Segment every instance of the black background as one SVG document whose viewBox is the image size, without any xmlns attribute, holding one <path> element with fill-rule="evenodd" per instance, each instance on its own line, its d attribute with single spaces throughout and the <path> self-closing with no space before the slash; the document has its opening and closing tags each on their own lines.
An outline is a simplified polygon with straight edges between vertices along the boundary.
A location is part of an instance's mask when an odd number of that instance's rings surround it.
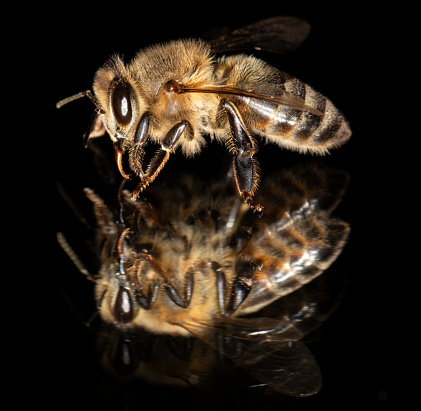
<svg viewBox="0 0 421 411">
<path fill-rule="evenodd" d="M 412 328 L 403 325 L 412 310 L 407 291 L 417 272 L 404 264 L 411 261 L 410 243 L 414 241 L 407 233 L 415 218 L 407 207 L 416 199 L 406 187 L 411 175 L 409 158 L 402 166 L 401 147 L 410 152 L 416 129 L 410 136 L 404 127 L 409 121 L 408 100 L 402 97 L 412 84 L 398 74 L 395 66 L 403 65 L 401 43 L 397 38 L 406 23 L 406 18 L 345 4 L 335 8 L 253 4 L 230 8 L 224 3 L 198 4 L 192 8 L 187 3 L 129 5 L 121 3 L 90 10 L 89 6 L 64 5 L 59 8 L 25 9 L 26 14 L 33 17 L 26 23 L 17 18 L 16 29 L 8 33 L 17 45 L 3 64 L 6 72 L 3 78 L 7 91 L 4 97 L 12 97 L 8 112 L 9 135 L 4 137 L 4 179 L 7 184 L 4 194 L 5 277 L 12 283 L 4 288 L 5 297 L 11 297 L 2 313 L 7 319 L 4 334 L 10 348 L 3 355 L 13 367 L 6 369 L 8 380 L 6 396 L 11 396 L 17 409 L 42 404 L 48 409 L 118 409 L 126 404 L 121 389 L 102 376 L 95 354 L 95 338 L 71 310 L 65 296 L 68 291 L 78 303 L 90 307 L 92 286 L 77 271 L 57 244 L 55 235 L 58 230 L 80 230 L 70 210 L 57 193 L 57 181 L 75 182 L 82 187 L 89 182 L 89 152 L 83 148 L 81 136 L 85 131 L 93 107 L 87 98 L 57 111 L 54 104 L 60 99 L 89 88 L 96 69 L 113 53 L 123 54 L 127 61 L 140 48 L 153 43 L 183 37 L 194 37 L 211 28 L 222 26 L 238 27 L 262 18 L 278 15 L 294 15 L 306 19 L 312 26 L 311 34 L 299 50 L 287 57 L 270 56 L 271 63 L 305 81 L 331 99 L 343 112 L 351 124 L 353 135 L 349 143 L 331 154 L 328 161 L 350 172 L 351 184 L 337 214 L 352 225 L 352 235 L 336 267 L 347 275 L 350 283 L 341 305 L 323 327 L 320 337 L 311 347 L 322 369 L 324 384 L 320 394 L 307 398 L 254 398 L 240 409 L 341 409 L 367 406 L 373 410 L 392 409 L 393 400 L 402 401 L 410 391 L 399 391 L 397 385 L 408 373 L 407 345 L 412 339 Z M 134 409 L 176 407 L 180 401 L 184 409 L 194 409 L 192 399 L 185 395 L 161 395 L 160 390 L 140 388 Z M 236 409 L 228 388 L 225 409 Z M 264 170 L 267 153 L 262 150 L 259 159 Z M 226 155 L 221 147 L 215 152 Z"/>
</svg>

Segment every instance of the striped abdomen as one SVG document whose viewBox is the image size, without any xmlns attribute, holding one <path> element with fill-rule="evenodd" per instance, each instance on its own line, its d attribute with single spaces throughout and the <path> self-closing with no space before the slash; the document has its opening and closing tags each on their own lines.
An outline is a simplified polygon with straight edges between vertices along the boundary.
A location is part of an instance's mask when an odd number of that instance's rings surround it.
<svg viewBox="0 0 421 411">
<path fill-rule="evenodd" d="M 270 141 L 290 149 L 302 151 L 309 151 L 322 153 L 331 148 L 339 146 L 345 142 L 351 136 L 351 131 L 347 122 L 341 112 L 333 105 L 331 101 L 316 91 L 312 87 L 285 73 L 280 73 L 281 77 L 282 90 L 271 90 L 273 96 L 282 99 L 282 91 L 286 92 L 284 105 L 274 101 L 245 97 L 238 100 L 238 108 L 244 116 L 244 120 L 252 132 L 264 136 Z M 297 104 L 292 104 L 287 100 L 290 95 L 294 101 L 302 102 L 303 108 L 297 108 Z"/>
</svg>

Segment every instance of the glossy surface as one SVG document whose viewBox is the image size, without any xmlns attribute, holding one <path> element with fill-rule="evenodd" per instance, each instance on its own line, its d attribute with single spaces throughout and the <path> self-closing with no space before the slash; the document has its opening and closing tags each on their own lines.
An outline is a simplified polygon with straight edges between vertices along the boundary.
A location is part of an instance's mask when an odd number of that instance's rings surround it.
<svg viewBox="0 0 421 411">
<path fill-rule="evenodd" d="M 398 48 L 410 39 L 404 35 L 409 19 L 399 17 L 399 9 L 384 9 L 383 16 L 358 7 L 348 7 L 347 11 L 335 13 L 329 5 L 292 3 L 244 9 L 244 13 L 210 4 L 204 8 L 162 10 L 162 5 L 135 3 L 116 19 L 108 7 L 89 9 L 68 8 L 65 13 L 40 13 L 21 28 L 30 31 L 27 47 L 12 46 L 8 61 L 25 69 L 15 80 L 19 91 L 22 118 L 16 125 L 27 123 L 27 133 L 14 133 L 15 148 L 9 155 L 16 161 L 5 169 L 4 210 L 6 241 L 5 260 L 10 282 L 4 288 L 15 290 L 14 314 L 4 329 L 7 356 L 14 358 L 6 363 L 7 379 L 5 389 L 18 408 L 29 409 L 37 402 L 49 409 L 126 410 L 152 409 L 167 410 L 182 406 L 185 411 L 210 410 L 330 410 L 334 408 L 360 408 L 361 404 L 377 411 L 405 408 L 405 399 L 411 397 L 410 377 L 417 351 L 412 351 L 410 340 L 390 326 L 405 323 L 404 318 L 415 318 L 410 324 L 416 324 L 416 310 L 412 310 L 407 281 L 398 281 L 404 273 L 414 274 L 405 233 L 405 217 L 410 215 L 412 176 L 408 145 L 395 145 L 396 137 L 415 136 L 412 121 L 388 121 L 388 110 L 383 102 L 402 101 L 402 94 L 413 91 L 405 62 L 411 55 Z M 286 398 L 280 395 L 263 395 L 264 387 L 248 387 L 259 382 L 252 379 L 245 382 L 238 366 L 236 374 L 224 372 L 208 384 L 208 391 L 199 393 L 191 383 L 188 390 L 156 386 L 144 380 L 129 383 L 106 374 L 98 364 L 100 341 L 97 319 L 88 328 L 83 325 L 95 310 L 91 284 L 78 271 L 56 242 L 56 232 L 61 231 L 86 267 L 96 274 L 96 261 L 85 241 L 86 229 L 78 216 L 90 217 L 92 206 L 83 196 L 82 188 L 89 186 L 111 206 L 113 194 L 107 196 L 92 176 L 98 169 L 104 177 L 116 169 L 109 138 L 90 140 L 90 147 L 99 145 L 110 152 L 111 164 L 93 160 L 92 150 L 83 148 L 81 137 L 86 130 L 92 110 L 90 99 L 83 99 L 56 111 L 56 101 L 90 86 L 90 78 L 108 55 L 118 52 L 130 59 L 140 47 L 186 36 L 199 36 L 203 31 L 222 26 L 237 28 L 278 12 L 303 17 L 312 24 L 311 34 L 298 50 L 287 56 L 276 56 L 252 51 L 255 55 L 298 77 L 332 99 L 349 119 L 354 135 L 349 144 L 325 157 L 326 163 L 351 171 L 351 185 L 335 215 L 351 223 L 352 231 L 344 251 L 331 267 L 332 275 L 343 273 L 350 282 L 337 310 L 306 343 L 318 362 L 323 376 L 323 386 L 318 395 L 304 398 Z M 176 153 L 156 180 L 185 171 L 199 174 L 212 168 L 222 173 L 228 171 L 229 155 L 220 144 L 209 144 L 199 157 L 187 159 Z M 301 156 L 260 143 L 258 157 L 262 167 L 262 177 L 294 163 L 314 160 L 313 156 Z M 162 355 L 146 352 L 150 344 L 136 345 L 136 357 L 165 361 Z M 79 215 L 57 193 L 57 186 L 78 206 Z M 407 80 L 402 93 L 398 83 L 390 87 L 392 79 Z M 180 357 L 173 357 L 177 370 L 182 363 Z M 108 332 L 108 348 L 114 340 Z M 155 148 L 150 142 L 146 150 L 151 151 Z M 397 159 L 407 164 L 399 168 Z M 160 341 L 159 346 L 167 347 L 166 341 Z"/>
<path fill-rule="evenodd" d="M 313 395 L 320 389 L 321 379 L 317 363 L 300 339 L 316 326 L 310 324 L 321 314 L 317 299 L 305 297 L 295 307 L 283 298 L 318 277 L 336 259 L 345 243 L 349 229 L 348 224 L 330 215 L 343 196 L 347 182 L 347 175 L 341 171 L 310 165 L 279 172 L 264 181 L 259 196 L 269 206 L 260 220 L 237 198 L 228 179 L 208 184 L 198 178 L 187 174 L 161 181 L 148 191 L 148 196 L 136 201 L 131 200 L 130 192 L 120 189 L 118 208 L 110 207 L 91 188 L 84 191 L 93 205 L 97 222 L 96 235 L 101 264 L 98 274 L 94 275 L 96 299 L 99 313 L 104 322 L 132 336 L 117 349 L 121 363 L 130 364 L 130 374 L 136 374 L 144 366 L 134 359 L 136 343 L 134 335 L 147 333 L 187 338 L 196 337 L 229 358 L 267 386 L 285 394 L 299 396 Z M 276 309 L 270 308 L 278 299 L 282 303 Z M 200 372 L 208 373 L 207 366 Z M 254 317 L 243 317 L 253 313 Z"/>
</svg>

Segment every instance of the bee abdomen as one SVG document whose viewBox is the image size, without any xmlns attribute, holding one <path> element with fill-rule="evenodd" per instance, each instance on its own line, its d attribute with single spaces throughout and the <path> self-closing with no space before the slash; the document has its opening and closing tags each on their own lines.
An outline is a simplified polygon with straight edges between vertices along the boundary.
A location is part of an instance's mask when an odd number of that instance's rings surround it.
<svg viewBox="0 0 421 411">
<path fill-rule="evenodd" d="M 305 110 L 299 111 L 297 122 L 291 129 L 287 138 L 291 141 L 299 145 L 302 149 L 307 150 L 323 151 L 331 147 L 335 147 L 344 143 L 350 136 L 351 132 L 349 126 L 341 112 L 335 107 L 331 101 L 308 85 L 295 80 L 300 83 L 300 89 L 304 89 L 304 97 L 303 95 L 304 104 L 320 112 L 320 115 Z"/>
<path fill-rule="evenodd" d="M 263 134 L 271 141 L 288 148 L 303 151 L 323 152 L 330 148 L 340 146 L 350 137 L 351 133 L 349 126 L 341 112 L 335 107 L 331 101 L 308 85 L 293 77 L 284 74 L 283 84 L 285 91 L 292 96 L 301 99 L 303 104 L 303 109 L 288 106 L 288 101 L 285 105 L 267 102 L 264 110 L 254 107 L 257 117 L 257 133 Z"/>
</svg>

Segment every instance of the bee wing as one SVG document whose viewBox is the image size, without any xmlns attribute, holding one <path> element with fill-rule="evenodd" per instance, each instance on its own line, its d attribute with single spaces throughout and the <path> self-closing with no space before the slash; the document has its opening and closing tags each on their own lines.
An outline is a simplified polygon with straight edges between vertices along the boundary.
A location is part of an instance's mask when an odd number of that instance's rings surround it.
<svg viewBox="0 0 421 411">
<path fill-rule="evenodd" d="M 291 109 L 307 111 L 308 112 L 322 117 L 323 113 L 316 109 L 305 104 L 303 100 L 279 88 L 275 89 L 277 94 L 267 94 L 256 92 L 252 90 L 243 89 L 229 85 L 207 85 L 187 86 L 179 85 L 178 93 L 188 93 L 192 92 L 201 93 L 211 93 L 223 95 L 231 95 L 239 97 L 248 98 L 269 102 L 281 105 Z"/>
<path fill-rule="evenodd" d="M 281 393 L 294 396 L 305 396 L 312 395 L 318 392 L 321 386 L 321 374 L 317 363 L 310 351 L 300 340 L 304 336 L 296 327 L 285 321 L 268 318 L 233 318 L 220 320 L 210 324 L 205 324 L 197 322 L 183 325 L 194 335 L 220 351 L 251 375 L 264 384 Z"/>
<path fill-rule="evenodd" d="M 267 304 L 294 291 L 313 280 L 332 265 L 343 249 L 350 233 L 350 225 L 342 220 L 329 216 L 344 196 L 349 179 L 348 174 L 339 170 L 312 165 L 288 170 L 274 178 L 265 181 L 259 191 L 261 198 L 265 200 L 265 215 L 261 223 L 266 225 L 265 229 L 262 224 L 258 235 L 254 236 L 242 252 L 251 255 L 262 262 L 262 268 L 254 274 L 252 290 L 239 308 L 242 315 L 253 312 Z"/>
<path fill-rule="evenodd" d="M 310 282 L 326 270 L 338 256 L 344 246 L 350 230 L 347 223 L 337 220 L 317 220 L 307 219 L 302 223 L 314 229 L 318 230 L 323 238 L 309 239 L 301 250 L 295 249 L 288 251 L 289 241 L 295 239 L 295 234 L 290 239 L 288 232 L 285 236 L 282 232 L 275 232 L 272 238 L 263 238 L 254 245 L 260 250 L 257 257 L 264 261 L 263 268 L 253 280 L 252 291 L 240 307 L 241 314 L 249 314 L 290 293 Z M 281 259 L 277 252 L 290 253 Z M 294 230 L 300 236 L 305 231 Z"/>
<path fill-rule="evenodd" d="M 282 54 L 286 54 L 297 48 L 305 39 L 308 35 L 310 30 L 310 25 L 304 20 L 299 18 L 286 16 L 280 16 L 261 20 L 232 31 L 228 30 L 223 34 L 210 40 L 209 42 L 216 53 L 236 52 L 243 50 L 262 50 Z"/>
<path fill-rule="evenodd" d="M 316 394 L 321 389 L 321 373 L 318 365 L 315 359 L 307 347 L 300 341 L 281 341 L 277 342 L 267 342 L 257 345 L 253 344 L 249 344 L 243 348 L 241 357 L 234 360 L 251 375 L 264 384 L 281 393 L 292 396 L 308 396 Z"/>
</svg>

